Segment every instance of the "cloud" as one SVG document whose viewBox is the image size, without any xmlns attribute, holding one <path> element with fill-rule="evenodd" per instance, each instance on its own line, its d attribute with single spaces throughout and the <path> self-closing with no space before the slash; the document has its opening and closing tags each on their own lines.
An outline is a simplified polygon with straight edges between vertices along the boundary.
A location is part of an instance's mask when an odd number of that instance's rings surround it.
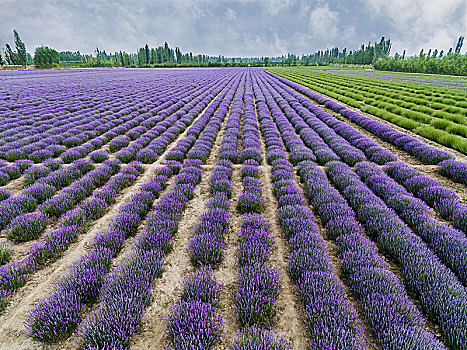
<svg viewBox="0 0 467 350">
<path fill-rule="evenodd" d="M 101 0 L 97 1 L 77 0 L 1 0 L 0 37 L 12 44 L 12 30 L 17 29 L 26 45 L 28 52 L 33 52 L 36 46 L 47 45 L 59 50 L 78 50 L 91 54 L 96 47 L 111 52 L 122 50 L 133 52 L 147 43 L 153 47 L 168 42 L 171 47 L 178 46 L 184 52 L 191 51 L 196 54 L 235 56 L 278 56 L 289 53 L 305 54 L 336 46 L 353 50 L 370 41 L 378 41 L 383 36 L 391 38 L 395 52 L 406 48 L 409 54 L 417 52 L 422 48 L 431 48 L 447 49 L 455 44 L 458 36 L 466 33 L 466 0 L 433 0 L 363 0 L 355 1 L 333 0 L 123 0 Z"/>
<path fill-rule="evenodd" d="M 333 40 L 338 34 L 338 13 L 330 10 L 327 3 L 318 7 L 317 7 L 312 10 L 309 17 L 311 32 L 314 36 L 321 37 L 321 38 L 325 37 L 329 40 Z"/>
<path fill-rule="evenodd" d="M 375 20 L 381 20 L 389 22 L 391 26 L 390 36 L 393 40 L 393 52 L 397 51 L 401 52 L 406 48 L 409 55 L 417 53 L 422 48 L 427 49 L 431 48 L 446 49 L 453 46 L 460 35 L 465 35 L 467 28 L 467 2 L 464 0 L 444 0 L 441 2 L 437 0 L 393 0 L 389 1 L 381 0 L 361 0 L 368 15 Z"/>
<path fill-rule="evenodd" d="M 231 9 L 232 8 L 227 8 L 226 12 L 226 16 L 228 20 L 233 20 L 237 19 L 236 13 L 235 10 Z"/>
</svg>

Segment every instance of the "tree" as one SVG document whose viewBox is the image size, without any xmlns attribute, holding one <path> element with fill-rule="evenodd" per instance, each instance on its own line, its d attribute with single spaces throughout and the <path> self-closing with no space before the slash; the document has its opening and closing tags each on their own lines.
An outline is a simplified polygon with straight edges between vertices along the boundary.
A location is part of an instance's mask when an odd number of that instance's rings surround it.
<svg viewBox="0 0 467 350">
<path fill-rule="evenodd" d="M 97 66 L 101 65 L 100 64 L 101 58 L 101 52 L 97 46 L 95 50 L 96 56 Z"/>
<path fill-rule="evenodd" d="M 148 44 L 146 44 L 144 49 L 145 57 L 145 63 L 148 64 L 150 63 L 149 49 Z"/>
<path fill-rule="evenodd" d="M 60 65 L 59 64 L 59 53 L 55 50 L 46 46 L 43 46 L 36 48 L 34 56 L 34 63 L 37 68 L 49 68 Z"/>
<path fill-rule="evenodd" d="M 0 53 L 0 66 L 3 66 L 5 62 L 4 61 L 3 57 Z"/>
<path fill-rule="evenodd" d="M 6 53 L 5 57 L 8 64 L 13 65 L 17 65 L 18 63 L 17 53 L 13 51 L 8 43 L 6 45 L 5 43 L 6 49 Z"/>
<path fill-rule="evenodd" d="M 455 52 L 457 54 L 459 54 L 463 45 L 464 36 L 460 36 L 458 39 L 458 41 L 456 45 Z"/>
<path fill-rule="evenodd" d="M 14 36 L 15 46 L 17 54 L 17 64 L 24 66 L 26 66 L 27 62 L 27 57 L 25 44 L 22 41 L 17 31 L 13 29 Z"/>
</svg>

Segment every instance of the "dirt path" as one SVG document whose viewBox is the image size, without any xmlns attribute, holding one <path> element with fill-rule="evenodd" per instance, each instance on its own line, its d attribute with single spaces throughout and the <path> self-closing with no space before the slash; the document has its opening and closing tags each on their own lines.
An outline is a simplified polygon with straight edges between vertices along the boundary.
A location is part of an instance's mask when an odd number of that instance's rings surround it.
<svg viewBox="0 0 467 350">
<path fill-rule="evenodd" d="M 286 237 L 284 235 L 277 217 L 277 201 L 272 191 L 273 186 L 270 176 L 272 168 L 268 165 L 261 166 L 261 181 L 263 182 L 264 196 L 267 201 L 263 215 L 270 223 L 273 240 L 273 244 L 271 248 L 271 263 L 275 266 L 281 277 L 281 289 L 277 301 L 277 317 L 274 323 L 273 332 L 283 334 L 287 338 L 293 341 L 294 348 L 298 350 L 306 348 L 310 341 L 304 323 L 305 315 L 302 303 L 300 301 L 298 289 L 291 279 L 288 272 L 288 258 L 290 254 L 290 250 L 288 246 Z M 261 143 L 263 154 L 265 154 L 264 143 L 261 134 Z"/>
<path fill-rule="evenodd" d="M 63 275 L 71 265 L 75 261 L 86 252 L 90 250 L 90 244 L 96 233 L 106 228 L 111 219 L 118 213 L 120 207 L 132 194 L 136 193 L 140 185 L 148 181 L 153 175 L 156 168 L 162 165 L 165 156 L 176 144 L 181 139 L 185 137 L 189 128 L 188 128 L 173 141 L 163 154 L 156 162 L 145 166 L 145 170 L 143 174 L 139 176 L 135 183 L 131 186 L 123 190 L 120 195 L 116 198 L 117 203 L 108 208 L 105 215 L 90 225 L 88 231 L 84 234 L 78 237 L 78 241 L 71 244 L 62 257 L 31 276 L 26 285 L 15 292 L 9 304 L 6 309 L 0 317 L 0 349 L 41 349 L 44 345 L 31 339 L 24 334 L 24 327 L 23 322 L 29 311 L 37 302 L 48 294 L 57 278 Z M 206 107 L 193 122 L 199 118 L 203 114 L 210 104 Z M 53 348 L 47 345 L 47 349 Z"/>
<path fill-rule="evenodd" d="M 4 187 L 8 189 L 10 191 L 11 195 L 11 196 L 15 196 L 19 194 L 22 190 L 23 188 L 23 184 L 24 178 L 25 177 L 21 176 L 20 177 L 14 180 L 9 181 Z"/>
<path fill-rule="evenodd" d="M 233 295 L 236 283 L 236 277 L 238 273 L 237 255 L 238 247 L 238 235 L 241 225 L 241 215 L 236 209 L 239 197 L 242 192 L 242 184 L 240 172 L 242 165 L 234 165 L 232 177 L 232 198 L 229 211 L 231 215 L 229 229 L 225 237 L 225 241 L 227 248 L 224 252 L 224 258 L 221 264 L 215 274 L 218 281 L 222 285 L 220 296 L 219 308 L 223 321 L 224 328 L 222 342 L 213 348 L 215 350 L 221 350 L 228 349 L 231 342 L 235 337 L 238 326 L 236 316 L 233 307 Z"/>
</svg>

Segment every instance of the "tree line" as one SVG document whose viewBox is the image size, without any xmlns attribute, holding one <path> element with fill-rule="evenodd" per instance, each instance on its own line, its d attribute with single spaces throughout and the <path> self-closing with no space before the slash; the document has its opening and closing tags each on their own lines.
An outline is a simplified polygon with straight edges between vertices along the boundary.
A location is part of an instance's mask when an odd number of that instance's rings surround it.
<svg viewBox="0 0 467 350">
<path fill-rule="evenodd" d="M 345 64 L 368 65 L 373 64 L 377 59 L 381 58 L 388 57 L 392 45 L 390 39 L 385 40 L 383 36 L 380 41 L 373 44 L 373 46 L 370 41 L 367 45 L 362 44 L 359 50 L 347 51 L 347 47 L 341 51 L 336 47 L 329 49 L 317 51 L 318 52 L 308 55 L 302 55 L 300 62 L 305 65 L 316 64 L 324 64 L 324 65 L 332 63 Z"/>
<path fill-rule="evenodd" d="M 392 44 L 390 40 L 382 37 L 380 41 L 361 45 L 359 49 L 347 51 L 347 47 L 341 50 L 337 47 L 318 51 L 312 54 L 299 56 L 290 54 L 274 57 L 253 57 L 247 58 L 237 57 L 211 56 L 189 52 L 183 53 L 179 47 L 171 48 L 166 41 L 162 46 L 151 48 L 148 44 L 137 49 L 135 53 L 129 53 L 122 51 L 112 53 L 96 48 L 93 54 L 83 54 L 78 51 L 64 51 L 58 52 L 54 49 L 46 46 L 36 48 L 33 59 L 26 51 L 26 46 L 15 29 L 14 32 L 14 50 L 7 42 L 4 57 L 0 56 L 0 65 L 8 64 L 19 66 L 25 66 L 32 63 L 38 68 L 65 67 L 149 67 L 164 66 L 168 67 L 183 66 L 217 67 L 228 66 L 260 66 L 327 65 L 331 64 L 356 65 L 370 65 L 379 70 L 443 74 L 460 75 L 467 75 L 467 56 L 459 54 L 463 44 L 464 36 L 459 37 L 456 47 L 445 54 L 443 50 L 430 50 L 426 54 L 423 49 L 418 56 L 406 57 L 405 50 L 401 56 L 397 52 L 393 58 L 389 57 Z"/>
<path fill-rule="evenodd" d="M 59 59 L 58 52 L 55 50 L 46 46 L 37 47 L 34 54 L 34 60 L 26 51 L 26 47 L 24 43 L 21 39 L 17 31 L 13 29 L 14 39 L 14 43 L 15 51 L 7 42 L 5 45 L 5 58 L 0 53 L 0 66 L 2 66 L 6 63 L 10 65 L 25 67 L 28 64 L 34 63 L 35 66 L 39 68 L 50 68 L 59 65 Z"/>
<path fill-rule="evenodd" d="M 374 64 L 375 69 L 389 71 L 436 74 L 461 75 L 467 75 L 467 55 L 463 55 L 460 53 L 463 45 L 464 37 L 460 36 L 458 39 L 455 49 L 452 48 L 445 54 L 443 50 L 439 51 L 436 49 L 432 51 L 431 48 L 426 54 L 422 48 L 419 54 L 412 57 L 405 58 L 405 49 L 402 55 L 396 53 L 393 59 L 388 57 L 378 59 Z"/>
</svg>

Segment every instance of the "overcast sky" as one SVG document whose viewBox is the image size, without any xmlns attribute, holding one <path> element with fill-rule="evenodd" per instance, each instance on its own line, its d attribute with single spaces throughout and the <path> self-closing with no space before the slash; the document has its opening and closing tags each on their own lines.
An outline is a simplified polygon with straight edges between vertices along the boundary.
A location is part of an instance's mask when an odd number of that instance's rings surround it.
<svg viewBox="0 0 467 350">
<path fill-rule="evenodd" d="M 457 38 L 467 33 L 467 0 L 234 0 L 132 0 L 0 0 L 0 45 L 13 42 L 12 30 L 17 29 L 29 52 L 33 52 L 36 46 L 45 45 L 60 50 L 77 50 L 88 53 L 93 52 L 96 46 L 107 51 L 125 50 L 130 53 L 147 43 L 152 47 L 160 45 L 167 41 L 171 47 L 179 47 L 184 52 L 231 56 L 277 56 L 291 52 L 301 55 L 334 46 L 355 50 L 362 43 L 378 41 L 382 35 L 394 42 L 391 55 L 406 48 L 408 56 L 418 52 L 422 49 L 436 48 L 447 50 L 455 45 Z M 466 53 L 467 39 L 462 51 Z"/>
</svg>

